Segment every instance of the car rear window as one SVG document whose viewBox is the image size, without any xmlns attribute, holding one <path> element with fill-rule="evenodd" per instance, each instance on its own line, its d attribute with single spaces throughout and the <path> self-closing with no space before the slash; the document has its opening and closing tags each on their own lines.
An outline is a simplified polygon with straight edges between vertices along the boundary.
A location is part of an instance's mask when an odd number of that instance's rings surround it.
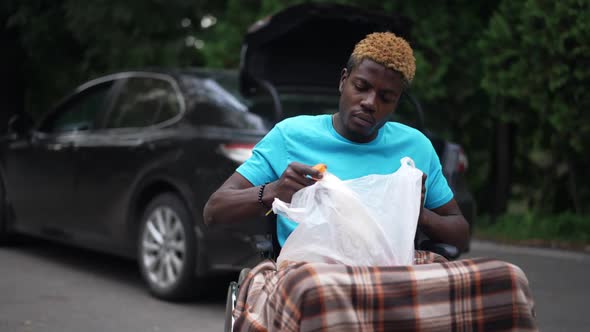
<svg viewBox="0 0 590 332">
<path fill-rule="evenodd" d="M 202 125 L 229 128 L 240 129 L 265 130 L 269 125 L 259 116 L 250 112 L 249 103 L 241 97 L 235 88 L 227 85 L 232 80 L 220 80 L 214 77 L 197 77 L 193 75 L 182 75 L 180 80 L 183 87 L 190 119 L 198 125 Z"/>
<path fill-rule="evenodd" d="M 173 118 L 181 112 L 181 105 L 178 93 L 169 81 L 163 79 L 151 77 L 132 77 L 127 79 L 118 96 L 106 122 L 106 128 L 117 128 L 144 127 L 164 122 Z"/>
</svg>

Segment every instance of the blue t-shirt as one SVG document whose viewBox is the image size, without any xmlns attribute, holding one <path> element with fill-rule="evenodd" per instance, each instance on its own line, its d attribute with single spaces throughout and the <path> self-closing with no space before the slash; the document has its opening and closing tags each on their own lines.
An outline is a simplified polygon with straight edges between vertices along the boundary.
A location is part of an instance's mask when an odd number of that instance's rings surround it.
<svg viewBox="0 0 590 332">
<path fill-rule="evenodd" d="M 328 171 L 343 180 L 353 179 L 372 174 L 390 174 L 398 170 L 401 158 L 407 156 L 413 159 L 417 168 L 427 174 L 425 203 L 425 207 L 431 209 L 444 205 L 454 197 L 442 173 L 439 159 L 429 139 L 417 130 L 399 123 L 388 122 L 380 129 L 376 138 L 368 143 L 357 143 L 349 140 L 337 133 L 332 124 L 331 115 L 305 116 L 291 117 L 279 123 L 255 146 L 252 157 L 235 170 L 255 186 L 277 180 L 291 162 L 299 162 L 310 166 L 320 163 L 326 164 Z M 277 236 L 281 246 L 298 224 L 278 215 Z"/>
</svg>

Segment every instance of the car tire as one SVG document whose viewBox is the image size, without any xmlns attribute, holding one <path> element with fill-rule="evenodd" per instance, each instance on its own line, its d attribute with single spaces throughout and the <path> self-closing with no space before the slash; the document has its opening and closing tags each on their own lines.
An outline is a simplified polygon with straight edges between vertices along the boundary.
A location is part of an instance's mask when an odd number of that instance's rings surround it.
<svg viewBox="0 0 590 332">
<path fill-rule="evenodd" d="M 158 298 L 171 301 L 186 299 L 194 295 L 196 290 L 196 285 L 194 273 L 196 262 L 196 239 L 190 214 L 184 203 L 176 194 L 165 193 L 157 196 L 146 206 L 140 220 L 140 229 L 137 246 L 138 258 L 141 273 L 152 294 Z"/>
</svg>

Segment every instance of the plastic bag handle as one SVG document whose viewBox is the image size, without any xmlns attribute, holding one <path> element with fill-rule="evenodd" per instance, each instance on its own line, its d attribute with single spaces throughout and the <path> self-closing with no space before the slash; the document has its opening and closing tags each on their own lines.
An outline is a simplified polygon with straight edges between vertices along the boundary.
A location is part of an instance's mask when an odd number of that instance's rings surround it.
<svg viewBox="0 0 590 332">
<path fill-rule="evenodd" d="M 407 165 L 413 167 L 411 168 L 416 168 L 415 163 L 410 157 L 403 157 L 400 161 L 401 164 L 403 165 Z"/>
</svg>

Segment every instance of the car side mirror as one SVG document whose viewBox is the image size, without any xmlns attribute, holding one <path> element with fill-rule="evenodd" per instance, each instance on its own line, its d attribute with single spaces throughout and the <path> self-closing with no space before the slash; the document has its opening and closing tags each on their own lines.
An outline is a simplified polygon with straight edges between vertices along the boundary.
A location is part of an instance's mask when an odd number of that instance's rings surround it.
<svg viewBox="0 0 590 332">
<path fill-rule="evenodd" d="M 31 115 L 27 113 L 19 113 L 10 117 L 8 124 L 8 133 L 15 138 L 24 136 L 29 135 L 32 129 L 33 129 L 34 121 Z"/>
</svg>

